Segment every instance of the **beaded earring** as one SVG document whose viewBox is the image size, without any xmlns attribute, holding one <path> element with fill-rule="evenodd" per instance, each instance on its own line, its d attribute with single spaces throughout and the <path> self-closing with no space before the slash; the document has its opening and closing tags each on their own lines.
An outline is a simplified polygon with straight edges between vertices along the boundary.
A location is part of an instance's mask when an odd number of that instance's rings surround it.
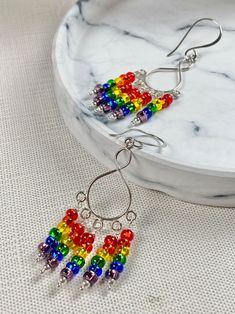
<svg viewBox="0 0 235 314">
<path fill-rule="evenodd" d="M 197 49 L 208 47 L 216 44 L 222 38 L 222 28 L 214 19 L 208 18 L 202 18 L 193 23 L 180 42 L 174 50 L 167 55 L 169 57 L 177 50 L 194 27 L 194 26 L 203 21 L 209 21 L 215 24 L 219 30 L 219 34 L 215 41 L 208 44 L 193 47 L 187 50 L 186 51 L 184 57 L 179 60 L 177 66 L 172 68 L 158 68 L 153 70 L 148 73 L 144 70 L 122 74 L 118 78 L 109 80 L 104 84 L 97 84 L 94 89 L 90 94 L 93 95 L 92 105 L 90 107 L 96 114 L 108 114 L 106 118 L 110 121 L 116 121 L 124 118 L 133 113 L 138 112 L 135 117 L 131 122 L 131 126 L 141 124 L 149 120 L 156 113 L 170 106 L 174 100 L 180 96 L 180 89 L 182 85 L 182 72 L 188 71 L 195 63 L 197 59 Z M 178 81 L 176 86 L 170 90 L 164 91 L 158 89 L 154 89 L 148 82 L 149 76 L 161 72 L 177 72 L 178 76 Z"/>
<path fill-rule="evenodd" d="M 121 136 L 128 132 L 136 132 L 135 136 L 125 138 L 123 147 L 115 154 L 116 168 L 98 176 L 91 183 L 86 194 L 81 191 L 77 193 L 76 198 L 78 204 L 77 208 L 68 209 L 62 221 L 55 227 L 50 230 L 49 235 L 44 242 L 40 243 L 38 247 L 39 252 L 37 261 L 46 260 L 45 264 L 41 272 L 42 273 L 49 269 L 54 270 L 64 258 L 66 256 L 73 251 L 73 255 L 61 271 L 58 287 L 62 284 L 70 281 L 73 277 L 79 273 L 86 263 L 86 260 L 93 250 L 94 242 L 99 232 L 103 229 L 105 223 L 109 223 L 112 232 L 105 236 L 103 243 L 96 251 L 95 255 L 91 259 L 90 263 L 83 275 L 83 281 L 81 289 L 87 288 L 93 286 L 97 281 L 100 276 L 104 273 L 110 287 L 122 271 L 130 249 L 130 244 L 134 237 L 134 233 L 131 229 L 131 225 L 137 219 L 137 214 L 131 209 L 132 199 L 132 193 L 122 173 L 123 170 L 130 165 L 133 155 L 133 149 L 142 149 L 143 145 L 154 147 L 161 149 L 167 146 L 161 138 L 138 129 L 133 128 L 117 135 L 115 134 L 110 135 L 117 137 Z M 91 190 L 94 184 L 101 178 L 115 173 L 119 174 L 127 190 L 128 196 L 128 202 L 127 206 L 123 212 L 113 217 L 105 217 L 96 212 L 91 205 Z M 120 165 L 119 160 L 121 154 L 126 161 L 124 165 Z M 141 140 L 142 136 L 144 139 L 149 138 L 150 141 Z M 89 225 L 89 232 L 85 227 Z M 94 231 L 91 234 L 90 229 Z"/>
<path fill-rule="evenodd" d="M 115 280 L 117 280 L 124 267 L 125 262 L 130 250 L 130 244 L 134 237 L 134 233 L 131 229 L 132 223 L 137 219 L 137 214 L 131 209 L 132 199 L 132 193 L 126 181 L 123 176 L 122 171 L 130 165 L 133 155 L 133 148 L 140 149 L 145 145 L 154 146 L 160 149 L 166 146 L 165 142 L 161 138 L 138 129 L 133 128 L 118 135 L 111 135 L 114 136 L 120 136 L 128 132 L 134 132 L 139 134 L 134 137 L 127 137 L 124 141 L 124 146 L 115 155 L 116 168 L 95 178 L 91 183 L 86 194 L 82 191 L 78 193 L 82 198 L 80 209 L 80 217 L 85 220 L 89 221 L 95 231 L 100 232 L 103 228 L 105 223 L 111 224 L 110 225 L 112 232 L 104 237 L 103 244 L 99 246 L 92 258 L 88 267 L 83 275 L 81 290 L 89 288 L 95 285 L 102 273 L 104 273 L 110 288 Z M 119 173 L 120 176 L 127 189 L 129 200 L 127 207 L 122 213 L 114 217 L 105 217 L 101 215 L 91 207 L 91 190 L 93 185 L 100 179 L 106 176 L 112 175 L 114 173 Z M 120 165 L 118 160 L 120 155 L 124 155 L 126 161 L 124 165 Z M 145 139 L 148 138 L 154 141 L 154 143 L 140 140 L 141 136 Z"/>
</svg>

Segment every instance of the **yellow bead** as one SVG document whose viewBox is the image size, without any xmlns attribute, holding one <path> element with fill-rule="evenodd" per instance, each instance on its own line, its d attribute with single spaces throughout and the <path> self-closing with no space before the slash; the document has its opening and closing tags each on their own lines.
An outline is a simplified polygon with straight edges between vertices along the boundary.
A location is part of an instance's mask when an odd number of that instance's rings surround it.
<svg viewBox="0 0 235 314">
<path fill-rule="evenodd" d="M 112 91 L 112 93 L 116 96 L 121 96 L 121 92 L 118 88 L 114 88 Z"/>
<path fill-rule="evenodd" d="M 64 230 L 62 234 L 65 235 L 69 235 L 71 233 L 71 229 L 68 225 L 65 230 Z"/>
<path fill-rule="evenodd" d="M 138 100 L 134 100 L 136 101 L 133 101 L 133 103 L 135 107 L 135 111 L 139 111 L 140 108 L 141 110 L 142 105 L 141 104 Z"/>
<path fill-rule="evenodd" d="M 89 254 L 85 249 L 81 247 L 76 247 L 78 248 L 75 248 L 73 252 L 75 256 L 76 255 L 83 257 L 85 259 L 88 255 Z"/>
<path fill-rule="evenodd" d="M 75 245 L 73 241 L 70 237 L 67 236 L 67 233 L 64 238 L 62 235 L 62 241 L 61 242 L 65 244 L 71 249 L 75 247 Z"/>
<path fill-rule="evenodd" d="M 123 247 L 122 248 L 120 252 L 120 254 L 125 255 L 123 256 L 128 256 L 130 251 L 130 247 L 125 246 Z"/>
<path fill-rule="evenodd" d="M 125 103 L 130 102 L 130 97 L 127 95 L 129 94 L 123 93 L 122 97 Z"/>
<path fill-rule="evenodd" d="M 117 84 L 123 81 L 122 80 L 119 76 L 118 78 L 117 78 L 114 80 L 116 84 Z"/>
<path fill-rule="evenodd" d="M 110 256 L 109 255 L 107 251 L 102 248 L 98 248 L 100 249 L 97 249 L 96 254 L 100 256 L 106 260 L 107 261 L 108 261 Z"/>
<path fill-rule="evenodd" d="M 156 103 L 157 111 L 163 110 L 162 109 L 162 103 L 160 102 L 158 103 Z"/>
<path fill-rule="evenodd" d="M 160 100 L 156 98 L 157 99 L 152 100 L 152 103 L 155 104 L 159 102 Z"/>
<path fill-rule="evenodd" d="M 57 228 L 62 234 L 67 227 L 67 224 L 63 221 L 61 221 L 57 226 Z"/>
</svg>

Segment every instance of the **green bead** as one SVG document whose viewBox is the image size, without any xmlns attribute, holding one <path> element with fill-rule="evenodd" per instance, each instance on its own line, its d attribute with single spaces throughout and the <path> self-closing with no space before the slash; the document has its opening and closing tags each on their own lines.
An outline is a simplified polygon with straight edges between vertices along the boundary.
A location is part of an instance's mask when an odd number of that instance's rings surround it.
<svg viewBox="0 0 235 314">
<path fill-rule="evenodd" d="M 110 91 L 105 94 L 110 98 L 113 99 L 115 98 L 115 94 L 114 96 L 113 93 Z"/>
<path fill-rule="evenodd" d="M 107 83 L 111 86 L 109 87 L 112 87 L 116 86 L 116 84 L 114 80 L 110 79 L 110 81 L 109 79 Z"/>
<path fill-rule="evenodd" d="M 66 256 L 69 252 L 69 247 L 65 244 L 63 243 L 59 243 L 57 247 L 56 246 L 56 250 L 60 252 L 63 256 Z"/>
<path fill-rule="evenodd" d="M 119 97 L 119 98 L 116 99 L 116 101 L 118 105 L 118 107 L 120 107 L 125 104 L 124 100 L 123 99 Z"/>
<path fill-rule="evenodd" d="M 152 111 L 152 113 L 158 112 L 157 111 L 157 106 L 155 104 L 151 103 L 150 104 L 149 103 L 147 107 Z"/>
<path fill-rule="evenodd" d="M 81 256 L 73 256 L 71 261 L 74 262 L 81 268 L 85 265 L 85 259 Z"/>
<path fill-rule="evenodd" d="M 127 263 L 126 262 L 126 256 L 125 256 L 121 254 L 118 254 L 114 257 L 113 261 L 117 261 L 123 264 Z"/>
<path fill-rule="evenodd" d="M 100 257 L 102 256 L 96 255 L 91 259 L 91 264 L 93 264 L 99 266 L 101 268 L 103 268 L 105 264 L 105 262 L 104 258 Z"/>
<path fill-rule="evenodd" d="M 49 235 L 53 237 L 56 241 L 60 241 L 61 237 L 62 237 L 62 233 L 56 228 L 52 228 L 49 233 Z"/>
<path fill-rule="evenodd" d="M 134 112 L 135 110 L 136 109 L 134 104 L 130 102 L 129 102 L 126 104 L 130 111 L 130 112 Z"/>
</svg>

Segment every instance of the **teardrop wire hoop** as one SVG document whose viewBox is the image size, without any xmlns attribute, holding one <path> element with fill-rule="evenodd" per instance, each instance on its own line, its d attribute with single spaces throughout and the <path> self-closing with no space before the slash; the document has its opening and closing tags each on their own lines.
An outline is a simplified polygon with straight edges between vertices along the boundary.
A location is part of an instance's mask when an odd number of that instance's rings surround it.
<svg viewBox="0 0 235 314">
<path fill-rule="evenodd" d="M 129 129 L 119 134 L 110 134 L 111 136 L 116 137 L 120 137 L 125 134 L 134 131 L 140 134 L 130 137 L 126 137 L 124 140 L 124 145 L 115 155 L 115 160 L 116 168 L 100 175 L 95 178 L 90 184 L 87 191 L 87 195 L 81 191 L 77 193 L 76 198 L 78 202 L 78 206 L 81 210 L 80 215 L 82 219 L 89 219 L 92 215 L 96 218 L 93 222 L 93 228 L 98 231 L 102 229 L 105 221 L 112 222 L 111 227 L 113 231 L 118 232 L 122 229 L 122 224 L 119 220 L 124 217 L 130 225 L 136 220 L 137 216 L 135 212 L 130 209 L 132 202 L 132 194 L 130 189 L 123 175 L 122 171 L 130 165 L 133 155 L 132 148 L 142 149 L 144 145 L 160 148 L 168 146 L 161 138 L 157 136 L 136 128 L 132 128 L 134 129 Z M 94 184 L 100 179 L 113 174 L 118 172 L 124 184 L 127 189 L 128 195 L 129 200 L 127 206 L 124 211 L 120 214 L 113 217 L 106 217 L 99 214 L 92 208 L 91 203 L 91 189 Z M 128 159 L 124 164 L 120 164 L 119 159 L 118 161 L 120 155 L 125 152 L 128 153 Z M 149 138 L 155 141 L 154 143 L 150 143 L 139 139 L 140 137 L 145 138 Z M 87 203 L 87 207 L 83 206 L 85 200 Z"/>
</svg>

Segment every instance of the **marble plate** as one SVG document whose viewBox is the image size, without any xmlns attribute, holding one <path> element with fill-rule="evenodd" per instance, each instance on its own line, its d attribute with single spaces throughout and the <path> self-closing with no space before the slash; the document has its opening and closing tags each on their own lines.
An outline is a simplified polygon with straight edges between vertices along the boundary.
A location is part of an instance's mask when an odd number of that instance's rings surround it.
<svg viewBox="0 0 235 314">
<path fill-rule="evenodd" d="M 127 171 L 128 179 L 141 186 L 162 191 L 183 200 L 197 203 L 222 206 L 235 206 L 235 43 L 235 24 L 234 20 L 235 2 L 231 0 L 220 1 L 214 0 L 205 0 L 191 1 L 179 0 L 175 1 L 135 0 L 122 1 L 118 0 L 80 0 L 67 14 L 60 25 L 54 41 L 53 56 L 56 95 L 63 116 L 69 128 L 82 144 L 103 163 L 109 167 L 113 167 L 113 154 L 120 146 L 120 139 L 114 139 L 109 134 L 115 132 L 121 132 L 128 127 L 130 119 L 110 124 L 106 120 L 98 119 L 87 108 L 90 101 L 88 94 L 97 82 L 104 82 L 125 72 L 143 69 L 149 71 L 160 66 L 173 66 L 187 48 L 213 40 L 217 35 L 216 29 L 207 23 L 195 28 L 174 56 L 167 58 L 166 54 L 176 46 L 190 24 L 202 17 L 212 17 L 222 24 L 224 30 L 222 40 L 215 46 L 199 51 L 199 59 L 193 69 L 184 74 L 184 82 L 181 96 L 171 107 L 160 112 L 140 128 L 162 137 L 169 146 L 160 152 L 155 151 L 146 147 L 141 151 L 136 152 L 134 161 Z M 157 84 L 159 88 L 171 88 L 175 82 L 174 74 L 161 74 L 154 77 L 153 84 Z"/>
</svg>

